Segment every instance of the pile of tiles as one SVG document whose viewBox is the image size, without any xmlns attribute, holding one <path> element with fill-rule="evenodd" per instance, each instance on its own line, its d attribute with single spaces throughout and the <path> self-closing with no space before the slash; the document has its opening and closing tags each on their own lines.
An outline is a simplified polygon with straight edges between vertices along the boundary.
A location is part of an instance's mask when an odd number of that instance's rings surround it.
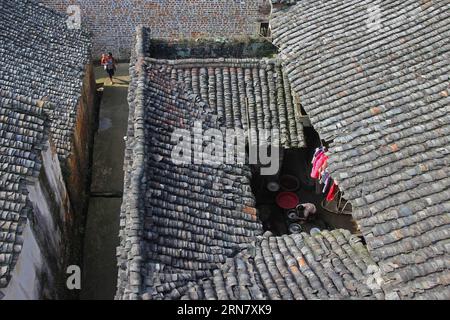
<svg viewBox="0 0 450 320">
<path fill-rule="evenodd" d="M 23 240 L 21 235 L 28 216 L 33 210 L 28 200 L 26 184 L 32 184 L 39 174 L 41 166 L 40 153 L 48 139 L 49 121 L 43 109 L 51 109 L 41 101 L 35 101 L 30 98 L 17 95 L 0 89 L 0 289 L 8 285 L 13 270 L 22 248 Z"/>
<path fill-rule="evenodd" d="M 165 68 L 170 75 L 172 79 L 184 83 L 186 89 L 201 97 L 216 114 L 221 124 L 229 129 L 242 129 L 250 131 L 252 141 L 258 141 L 258 133 L 260 129 L 278 129 L 280 133 L 280 143 L 285 148 L 298 148 L 305 147 L 305 141 L 299 104 L 295 104 L 287 76 L 282 70 L 281 63 L 273 59 L 193 59 L 171 60 L 160 60 L 148 58 L 146 61 Z"/>
<path fill-rule="evenodd" d="M 83 30 L 71 30 L 67 28 L 66 17 L 47 8 L 33 0 L 1 0 L 0 5 L 0 87 L 9 91 L 37 99 L 50 101 L 57 106 L 51 115 L 51 132 L 58 154 L 62 160 L 70 155 L 73 130 L 75 125 L 77 112 L 76 108 L 81 95 L 82 82 L 86 65 L 90 56 L 90 36 Z"/>
<path fill-rule="evenodd" d="M 382 291 L 368 288 L 369 266 L 374 265 L 362 243 L 345 231 L 323 232 L 320 236 L 297 235 L 282 237 L 263 235 L 262 224 L 258 219 L 250 183 L 251 173 L 248 165 L 223 165 L 216 167 L 205 165 L 175 165 L 170 158 L 174 143 L 170 135 L 176 127 L 190 130 L 195 120 L 203 121 L 203 130 L 211 128 L 219 129 L 222 125 L 214 109 L 201 96 L 186 88 L 185 78 L 181 78 L 170 64 L 157 62 L 147 58 L 148 29 L 139 28 L 137 32 L 136 49 L 132 58 L 129 98 L 130 109 L 124 166 L 125 176 L 124 197 L 121 214 L 120 244 L 117 251 L 119 269 L 116 299 L 241 298 L 245 299 L 284 298 L 292 299 L 333 298 L 382 298 Z"/>
<path fill-rule="evenodd" d="M 201 280 L 196 284 L 191 284 L 187 292 L 181 299 L 236 300 L 258 300 L 269 299 L 273 300 L 338 299 L 381 299 L 385 296 L 379 287 L 371 286 L 367 276 L 367 270 L 376 265 L 371 258 L 366 248 L 358 237 L 351 235 L 349 231 L 343 230 L 333 230 L 320 233 L 312 236 L 306 233 L 274 237 L 269 232 L 259 237 L 244 250 L 237 255 L 228 259 L 220 268 L 213 271 L 213 277 Z"/>
<path fill-rule="evenodd" d="M 426 298 L 449 299 L 450 295 L 450 165 L 450 42 L 450 1 L 391 0 L 378 2 L 366 0 L 360 1 L 348 0 L 344 1 L 316 1 L 301 3 L 276 11 L 271 22 L 274 42 L 280 48 L 294 92 L 300 96 L 302 105 L 322 138 L 331 142 L 329 150 L 329 171 L 354 208 L 353 214 L 361 228 L 371 254 L 381 267 L 385 281 L 384 288 L 389 298 Z"/>
</svg>

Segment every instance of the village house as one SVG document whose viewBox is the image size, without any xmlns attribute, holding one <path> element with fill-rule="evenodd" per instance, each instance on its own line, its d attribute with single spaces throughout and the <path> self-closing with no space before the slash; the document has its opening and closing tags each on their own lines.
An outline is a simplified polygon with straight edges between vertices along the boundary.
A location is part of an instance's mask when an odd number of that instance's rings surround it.
<svg viewBox="0 0 450 320">
<path fill-rule="evenodd" d="M 370 29 L 370 2 L 330 2 L 274 1 L 270 30 L 280 63 L 265 59 L 256 61 L 199 58 L 168 60 L 151 58 L 151 30 L 139 28 L 131 70 L 132 81 L 130 92 L 131 109 L 127 144 L 125 196 L 121 216 L 121 244 L 118 249 L 119 267 L 118 299 L 325 299 L 348 298 L 390 299 L 449 299 L 448 245 L 449 233 L 448 152 L 449 136 L 449 64 L 447 41 L 450 9 L 447 3 L 422 4 L 418 1 L 408 1 L 408 12 L 416 12 L 415 19 L 410 19 L 397 9 L 399 1 L 382 3 L 382 29 Z M 259 128 L 285 125 L 284 148 L 306 150 L 302 137 L 302 109 L 318 135 L 328 161 L 328 171 L 340 193 L 351 206 L 358 233 L 340 229 L 305 232 L 276 236 L 262 224 L 251 182 L 253 170 L 247 166 L 226 166 L 218 168 L 170 165 L 170 134 L 175 126 L 187 126 L 201 117 L 209 127 L 254 125 Z M 273 94 L 282 82 L 282 98 Z M 373 281 L 373 273 L 377 273 L 379 280 Z M 247 87 L 239 86 L 239 78 Z"/>
<path fill-rule="evenodd" d="M 80 241 L 75 225 L 81 220 L 87 203 L 86 195 L 89 167 L 89 154 L 94 115 L 93 105 L 95 88 L 90 57 L 90 36 L 84 29 L 69 30 L 66 23 L 67 18 L 32 0 L 9 0 L 0 2 L 0 59 L 1 119 L 1 181 L 0 190 L 3 196 L 0 205 L 0 293 L 7 298 L 57 298 L 60 291 L 61 273 L 65 271 L 66 263 L 70 260 L 74 261 L 72 246 Z"/>
<path fill-rule="evenodd" d="M 77 299 L 79 292 L 66 292 L 67 266 L 82 266 L 83 259 L 111 259 L 97 263 L 98 270 L 113 273 L 104 286 L 111 286 L 110 298 L 121 300 L 256 300 L 363 299 L 373 300 L 450 299 L 450 156 L 450 2 L 429 0 L 260 0 L 240 1 L 140 0 L 118 1 L 90 0 L 0 0 L 0 299 Z M 121 117 L 100 123 L 100 86 L 110 98 L 102 100 L 110 112 L 128 114 L 126 133 L 106 135 L 113 150 L 98 157 L 114 157 L 119 167 L 99 168 L 116 177 L 124 191 L 98 193 L 102 198 L 115 197 L 116 206 L 90 206 L 91 216 L 109 211 L 108 223 L 115 224 L 114 232 L 95 223 L 89 232 L 98 233 L 93 246 L 109 252 L 100 257 L 95 250 L 83 257 L 82 249 L 88 205 L 92 198 L 90 187 L 94 138 L 97 129 L 117 125 Z M 175 163 L 172 152 L 176 146 L 189 154 L 204 154 L 205 142 L 195 136 L 209 130 L 222 133 L 233 129 L 243 133 L 245 157 L 251 157 L 252 146 L 280 142 L 269 150 L 280 163 L 275 173 L 263 174 L 263 161 L 233 161 L 217 164 L 190 162 Z M 108 51 L 129 64 L 129 79 L 121 75 L 116 85 L 95 83 L 94 61 Z M 179 145 L 173 134 L 179 130 L 192 134 L 192 143 Z M 189 309 L 186 304 L 180 313 L 210 313 L 211 309 Z M 271 130 L 278 132 L 278 141 L 260 134 Z M 69 19 L 78 16 L 80 25 Z"/>
</svg>

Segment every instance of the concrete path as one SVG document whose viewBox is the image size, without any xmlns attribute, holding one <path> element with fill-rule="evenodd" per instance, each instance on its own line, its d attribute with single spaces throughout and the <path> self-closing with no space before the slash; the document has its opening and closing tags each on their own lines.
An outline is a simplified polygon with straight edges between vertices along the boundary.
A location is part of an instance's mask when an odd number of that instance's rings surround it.
<svg viewBox="0 0 450 320">
<path fill-rule="evenodd" d="M 117 276 L 116 255 L 116 247 L 118 246 L 119 220 L 120 207 L 122 202 L 123 179 L 124 143 L 123 138 L 126 134 L 128 114 L 127 94 L 129 81 L 128 64 L 119 64 L 115 79 L 115 83 L 112 87 L 102 67 L 97 67 L 95 71 L 97 83 L 102 86 L 99 90 L 103 90 L 103 95 L 100 107 L 98 131 L 96 135 L 94 144 L 91 193 L 85 236 L 83 278 L 80 299 L 113 299 L 116 289 Z"/>
</svg>

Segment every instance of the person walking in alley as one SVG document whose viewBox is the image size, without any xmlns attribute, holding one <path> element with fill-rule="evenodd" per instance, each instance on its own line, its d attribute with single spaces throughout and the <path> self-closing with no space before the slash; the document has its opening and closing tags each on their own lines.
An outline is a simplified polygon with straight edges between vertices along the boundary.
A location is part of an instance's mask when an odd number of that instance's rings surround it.
<svg viewBox="0 0 450 320">
<path fill-rule="evenodd" d="M 112 54 L 113 53 L 108 53 L 108 55 L 105 60 L 106 72 L 108 73 L 111 83 L 111 85 L 114 85 L 113 77 L 115 73 L 116 69 L 117 63 L 115 59 Z"/>
</svg>

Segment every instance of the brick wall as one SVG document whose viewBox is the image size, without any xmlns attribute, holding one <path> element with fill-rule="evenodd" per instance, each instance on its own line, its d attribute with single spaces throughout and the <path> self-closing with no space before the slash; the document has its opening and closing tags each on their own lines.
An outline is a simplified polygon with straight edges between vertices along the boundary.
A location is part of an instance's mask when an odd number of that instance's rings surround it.
<svg viewBox="0 0 450 320">
<path fill-rule="evenodd" d="M 115 0 L 41 0 L 42 3 L 65 13 L 69 5 L 80 5 L 82 23 L 87 26 L 93 32 L 94 42 L 93 55 L 98 56 L 101 52 L 113 51 L 120 59 L 128 59 L 136 25 L 142 24 L 151 28 L 152 38 L 169 39 L 254 36 L 259 34 L 261 20 L 267 20 L 267 10 L 268 0 Z"/>
</svg>

